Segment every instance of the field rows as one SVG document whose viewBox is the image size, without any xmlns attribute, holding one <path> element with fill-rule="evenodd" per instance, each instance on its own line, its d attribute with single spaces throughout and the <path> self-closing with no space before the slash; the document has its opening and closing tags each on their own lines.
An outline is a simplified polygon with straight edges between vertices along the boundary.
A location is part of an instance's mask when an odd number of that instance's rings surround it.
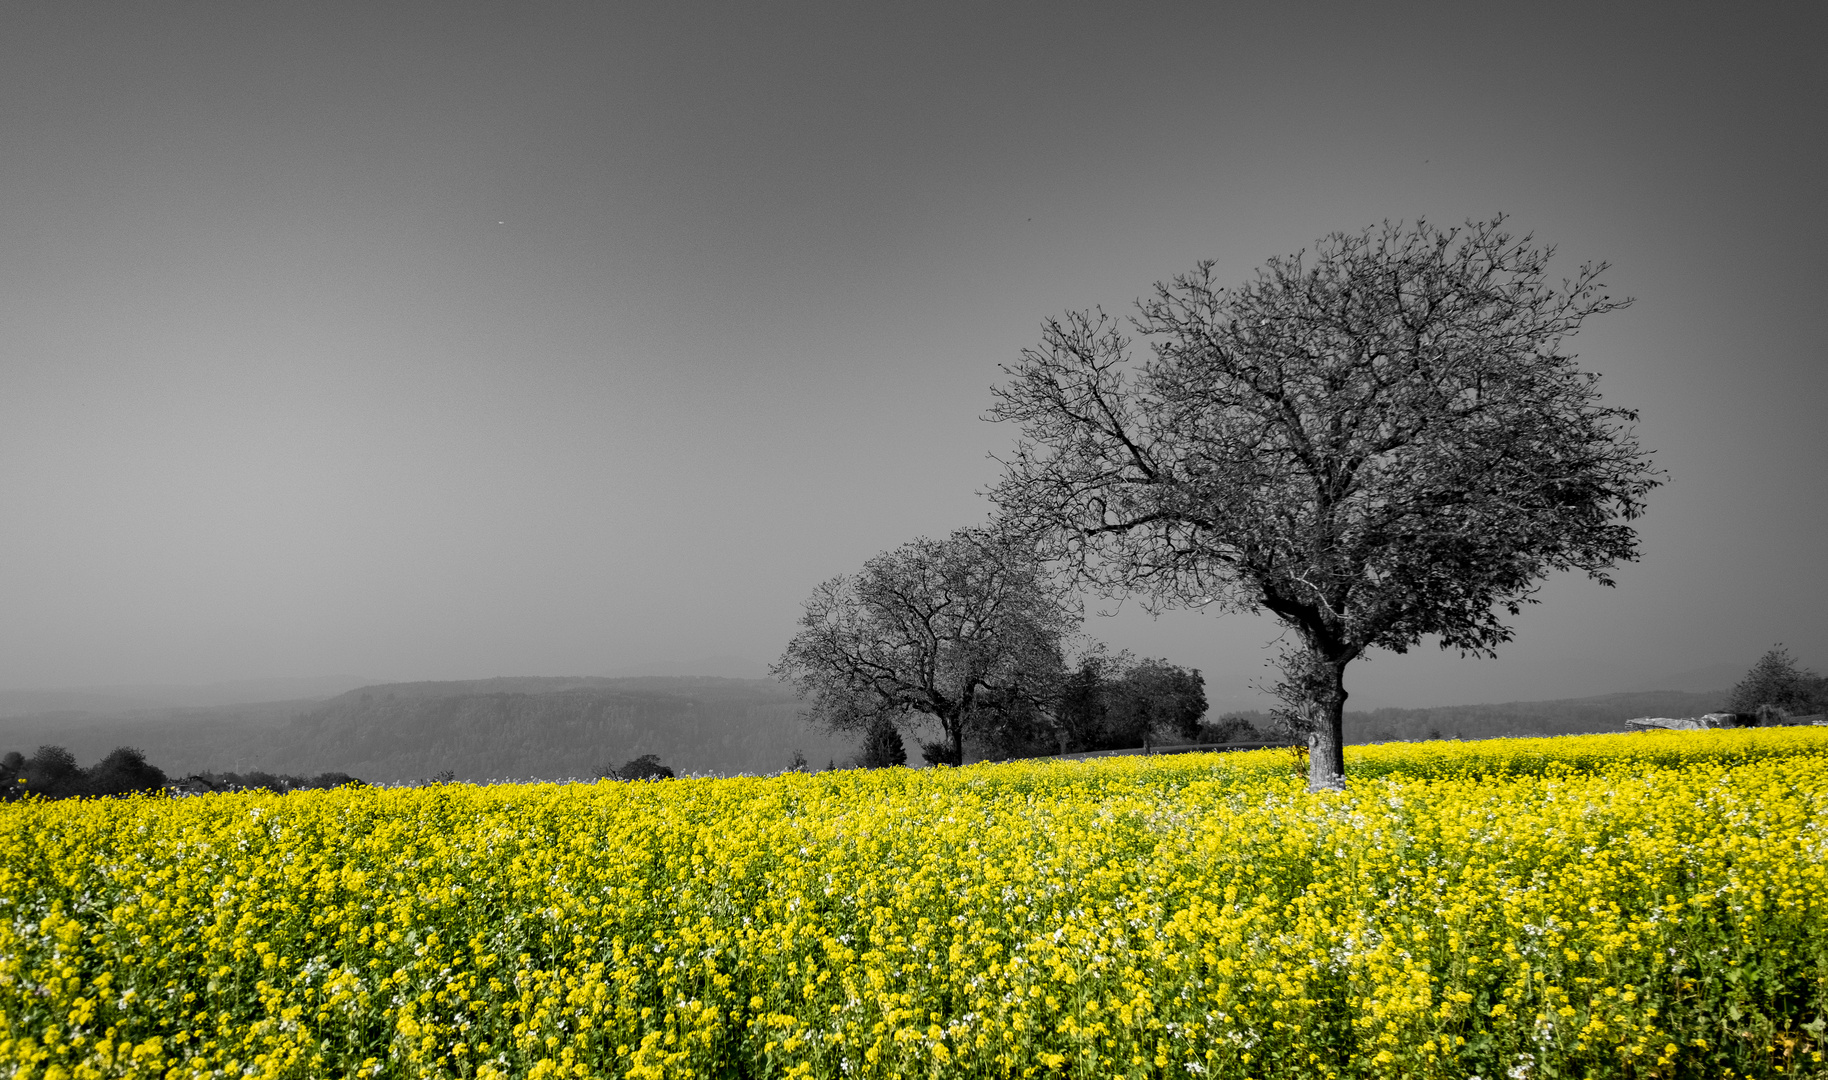
<svg viewBox="0 0 1828 1080">
<path fill-rule="evenodd" d="M 1439 1077 L 1820 1075 L 1828 997 L 1828 730 L 1757 729 L 1355 748 L 1347 793 L 1307 795 L 1282 751 L 624 784 L 471 786 L 0 805 L 0 1073 L 22 1078 L 110 1076 L 1318 1076 Z"/>
</svg>

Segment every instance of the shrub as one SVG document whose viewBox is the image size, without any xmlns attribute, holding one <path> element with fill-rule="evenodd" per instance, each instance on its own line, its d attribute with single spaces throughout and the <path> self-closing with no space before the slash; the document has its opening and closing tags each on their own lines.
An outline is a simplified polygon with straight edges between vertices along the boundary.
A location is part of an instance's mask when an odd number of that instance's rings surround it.
<svg viewBox="0 0 1828 1080">
<path fill-rule="evenodd" d="M 662 763 L 656 754 L 649 753 L 631 759 L 618 768 L 601 774 L 609 778 L 627 781 L 676 778 L 674 771 Z"/>
</svg>

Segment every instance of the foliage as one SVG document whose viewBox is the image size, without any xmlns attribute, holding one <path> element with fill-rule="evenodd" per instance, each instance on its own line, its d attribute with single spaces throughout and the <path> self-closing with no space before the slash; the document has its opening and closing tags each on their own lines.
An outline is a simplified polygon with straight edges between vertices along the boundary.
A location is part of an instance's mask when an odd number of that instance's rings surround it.
<svg viewBox="0 0 1828 1080">
<path fill-rule="evenodd" d="M 1607 569 L 1638 554 L 1633 520 L 1659 478 L 1631 431 L 1637 414 L 1600 404 L 1595 376 L 1579 370 L 1563 345 L 1587 318 L 1625 306 L 1601 291 L 1601 263 L 1554 287 L 1546 275 L 1552 250 L 1506 233 L 1501 218 L 1442 231 L 1424 222 L 1329 236 L 1308 253 L 1270 260 L 1251 281 L 1230 289 L 1216 285 L 1210 261 L 1156 289 L 1131 321 L 1151 356 L 1134 368 L 1122 326 L 1101 311 L 1047 321 L 1040 348 L 1026 350 L 998 394 L 992 417 L 1019 423 L 1022 435 L 993 494 L 1009 521 L 1040 536 L 1081 581 L 1116 595 L 1139 594 L 1151 605 L 1270 611 L 1293 631 L 1282 686 L 1292 697 L 1282 716 L 1314 738 L 1313 784 L 1332 787 L 1340 781 L 1345 666 L 1371 648 L 1404 652 L 1429 637 L 1469 653 L 1488 654 L 1512 635 L 1500 613 L 1516 615 L 1552 570 L 1579 570 L 1608 585 Z"/>
<path fill-rule="evenodd" d="M 1195 740 L 1204 743 L 1251 742 L 1259 741 L 1263 736 L 1251 718 L 1261 714 L 1248 714 L 1233 712 L 1220 717 L 1214 721 L 1201 723 Z"/>
<path fill-rule="evenodd" d="M 650 753 L 639 756 L 629 760 L 619 767 L 601 769 L 598 774 L 600 778 L 629 781 L 667 779 L 675 778 L 675 771 L 663 764 L 658 756 Z"/>
<path fill-rule="evenodd" d="M 331 771 L 308 777 L 289 774 L 274 774 L 260 769 L 246 772 L 210 771 L 193 774 L 175 782 L 172 786 L 175 793 L 193 794 L 265 791 L 281 794 L 293 791 L 332 789 L 347 786 L 364 786 L 364 781 L 341 771 Z"/>
<path fill-rule="evenodd" d="M 1197 670 L 1182 668 L 1158 659 L 1135 660 L 1126 651 L 1111 655 L 1097 649 L 1084 657 L 1065 681 L 1050 710 L 1050 739 L 1056 743 L 1043 751 L 1051 754 L 1141 747 L 1151 743 L 1188 742 L 1197 738 L 1206 703 L 1203 678 Z"/>
<path fill-rule="evenodd" d="M 1106 709 L 1106 721 L 1112 731 L 1141 732 L 1146 741 L 1189 741 L 1197 737 L 1200 723 L 1207 709 L 1203 678 L 1197 669 L 1182 668 L 1158 659 L 1146 659 L 1128 668 L 1110 685 L 1109 702 Z"/>
<path fill-rule="evenodd" d="M 1309 794 L 1277 751 L 693 780 L 660 785 L 457 785 L 187 799 L 12 803 L 0 815 L 0 1069 L 15 1076 L 256 1077 L 856 1076 L 1413 1077 L 1822 1075 L 1822 1017 L 1828 1013 L 1828 731 L 1782 728 L 1352 748 L 1349 790 Z"/>
<path fill-rule="evenodd" d="M 118 797 L 137 792 L 158 792 L 167 786 L 167 778 L 164 772 L 147 761 L 144 753 L 137 748 L 124 746 L 118 748 L 86 772 L 88 794 L 109 797 Z"/>
<path fill-rule="evenodd" d="M 1755 716 L 1763 706 L 1788 715 L 1802 715 L 1822 711 L 1828 704 L 1828 680 L 1797 664 L 1784 646 L 1778 645 L 1762 656 L 1732 690 L 1728 709 L 1745 716 Z"/>
<path fill-rule="evenodd" d="M 903 738 L 896 726 L 887 717 L 878 717 L 865 731 L 863 742 L 856 760 L 857 765 L 863 768 L 886 768 L 906 765 L 907 756 Z"/>
<path fill-rule="evenodd" d="M 15 776 L 6 778 L 11 784 L 10 796 L 19 797 L 28 794 L 41 798 L 52 799 L 75 797 L 86 794 L 86 777 L 71 753 L 62 746 L 41 745 L 31 758 L 22 760 L 16 767 Z"/>
<path fill-rule="evenodd" d="M 146 761 L 144 753 L 134 747 L 124 746 L 117 748 L 87 771 L 79 767 L 73 754 L 61 745 L 40 746 L 30 759 L 13 750 L 0 759 L 0 800 L 10 800 L 30 796 L 42 799 L 58 799 L 91 796 L 121 796 L 137 792 L 155 793 L 167 787 L 167 779 L 164 772 Z"/>
<path fill-rule="evenodd" d="M 921 538 L 870 559 L 857 575 L 835 577 L 819 586 L 805 604 L 800 630 L 771 671 L 809 699 L 808 717 L 818 724 L 839 731 L 860 731 L 885 720 L 898 725 L 934 721 L 942 731 L 943 762 L 962 764 L 964 740 L 970 730 L 991 729 L 1050 693 L 1062 668 L 1062 640 L 1078 623 L 1077 613 L 1045 574 L 1031 546 L 996 530 L 969 528 L 940 541 Z"/>
</svg>

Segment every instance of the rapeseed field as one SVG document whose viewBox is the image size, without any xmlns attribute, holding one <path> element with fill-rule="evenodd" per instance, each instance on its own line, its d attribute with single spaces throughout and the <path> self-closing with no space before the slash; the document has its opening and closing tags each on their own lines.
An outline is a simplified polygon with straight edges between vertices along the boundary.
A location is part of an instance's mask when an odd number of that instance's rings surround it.
<svg viewBox="0 0 1828 1080">
<path fill-rule="evenodd" d="M 1407 1077 L 1821 1076 L 1828 982 L 1828 730 L 1757 729 L 1353 748 L 1347 792 L 1308 794 L 1283 751 L 639 783 L 469 786 L 0 805 L 0 1075 L 16 1077 Z"/>
</svg>

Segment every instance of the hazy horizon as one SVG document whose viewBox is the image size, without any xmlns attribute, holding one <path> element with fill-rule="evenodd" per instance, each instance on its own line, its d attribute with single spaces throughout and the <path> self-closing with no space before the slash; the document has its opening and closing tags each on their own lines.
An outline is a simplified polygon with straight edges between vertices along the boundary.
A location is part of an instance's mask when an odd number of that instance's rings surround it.
<svg viewBox="0 0 1828 1080">
<path fill-rule="evenodd" d="M 1641 437 L 1670 475 L 1641 524 L 1643 561 L 1619 569 L 1617 589 L 1553 577 L 1495 660 L 1378 655 L 1348 671 L 1349 709 L 1541 700 L 1654 688 L 1657 680 L 1744 668 L 1779 641 L 1818 672 L 1828 666 L 1828 499 L 1828 347 L 1822 175 L 1828 73 L 1813 54 L 1828 17 L 1802 6 L 1359 7 L 688 5 L 107 6 L 70 2 L 12 8 L 0 50 L 0 322 L 0 689 L 199 687 L 268 680 L 383 682 L 611 672 L 774 659 L 814 585 L 904 541 L 979 521 L 1011 429 L 981 421 L 1000 371 L 1063 309 L 1122 310 L 1152 285 L 1210 257 L 1228 282 L 1329 232 L 1421 217 L 1446 225 L 1497 213 L 1559 249 L 1560 270 L 1605 259 L 1611 291 L 1638 303 L 1594 322 L 1573 343 L 1610 403 L 1642 410 Z M 1251 701 L 1277 627 L 1268 619 L 1175 612 L 1153 621 L 1128 603 L 1085 629 L 1113 646 L 1203 669 L 1214 702 Z"/>
<path fill-rule="evenodd" d="M 519 677 L 505 672 L 450 680 L 384 679 L 350 676 L 250 678 L 203 684 L 154 683 L 146 684 L 105 684 L 88 686 L 0 688 L 0 719 L 76 709 L 93 711 L 153 711 L 190 708 L 219 708 L 275 702 L 324 700 L 367 687 L 433 681 L 470 682 Z M 704 678 L 774 682 L 763 665 L 734 657 L 718 657 L 695 663 L 656 663 L 605 671 L 537 675 L 533 678 L 683 679 Z M 1725 692 L 1746 673 L 1743 665 L 1719 664 L 1704 668 L 1672 673 L 1642 685 L 1620 687 L 1584 697 L 1667 691 L 1702 693 Z M 1272 703 L 1254 693 L 1224 695 L 1221 691 L 1210 698 L 1210 716 L 1241 709 L 1266 708 Z M 1412 707 L 1360 696 L 1350 702 L 1350 711 Z M 1437 702 L 1449 707 L 1509 703 L 1502 700 Z M 1519 700 L 1555 700 L 1554 696 Z"/>
</svg>

